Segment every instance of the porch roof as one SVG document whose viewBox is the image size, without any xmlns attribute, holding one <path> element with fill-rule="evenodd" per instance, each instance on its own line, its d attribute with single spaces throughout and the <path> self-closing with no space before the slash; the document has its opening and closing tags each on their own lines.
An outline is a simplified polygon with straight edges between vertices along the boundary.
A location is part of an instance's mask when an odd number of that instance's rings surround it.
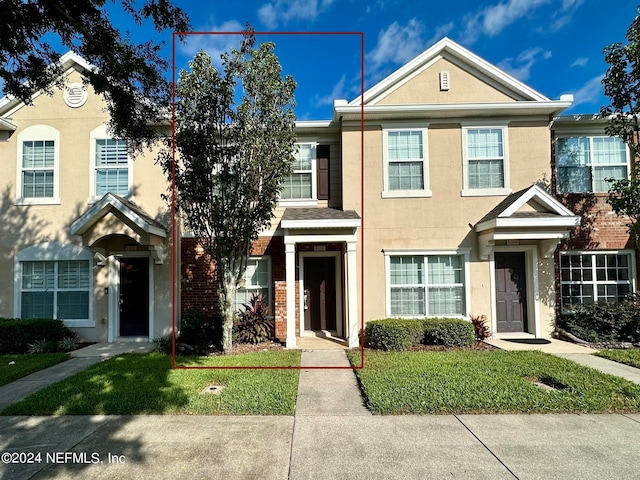
<svg viewBox="0 0 640 480">
<path fill-rule="evenodd" d="M 331 228 L 358 228 L 361 224 L 361 218 L 354 210 L 343 210 L 332 208 L 318 208 L 290 207 L 286 208 L 281 220 L 281 227 L 284 229 L 308 229 Z"/>
</svg>

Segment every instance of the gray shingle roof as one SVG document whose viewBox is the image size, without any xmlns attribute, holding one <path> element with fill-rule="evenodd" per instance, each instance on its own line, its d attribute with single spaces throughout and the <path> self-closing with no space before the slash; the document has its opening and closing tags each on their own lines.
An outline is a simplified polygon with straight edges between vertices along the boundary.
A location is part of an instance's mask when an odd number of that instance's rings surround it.
<svg viewBox="0 0 640 480">
<path fill-rule="evenodd" d="M 356 220 L 361 218 L 355 211 L 351 210 L 345 211 L 333 208 L 298 207 L 290 207 L 285 209 L 282 219 L 284 221 L 324 220 Z"/>
</svg>

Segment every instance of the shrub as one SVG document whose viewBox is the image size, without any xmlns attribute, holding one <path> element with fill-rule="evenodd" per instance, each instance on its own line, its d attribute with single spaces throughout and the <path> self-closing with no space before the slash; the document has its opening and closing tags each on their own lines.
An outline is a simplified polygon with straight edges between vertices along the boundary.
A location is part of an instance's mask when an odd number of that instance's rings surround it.
<svg viewBox="0 0 640 480">
<path fill-rule="evenodd" d="M 269 308 L 266 302 L 266 297 L 261 293 L 253 293 L 248 303 L 243 305 L 243 309 L 238 312 L 237 320 L 233 323 L 233 340 L 245 343 L 250 343 L 255 344 L 267 340 L 272 337 L 272 333 L 274 328 L 274 320 L 269 314 Z"/>
<path fill-rule="evenodd" d="M 470 318 L 472 324 L 474 328 L 475 336 L 475 341 L 480 342 L 492 336 L 489 326 L 487 324 L 487 319 L 485 315 L 475 316 L 471 315 Z"/>
<path fill-rule="evenodd" d="M 52 342 L 54 346 L 52 351 L 55 351 L 58 342 L 64 338 L 72 336 L 75 334 L 65 326 L 61 320 L 47 319 L 0 319 L 0 354 L 9 353 L 26 353 L 31 345 L 43 343 Z"/>
<path fill-rule="evenodd" d="M 57 346 L 59 351 L 65 352 L 69 352 L 77 349 L 79 342 L 80 344 L 78 335 L 74 333 L 72 335 L 65 337 L 57 342 Z"/>
<path fill-rule="evenodd" d="M 165 354 L 172 354 L 172 334 L 163 335 L 163 336 L 155 337 L 153 340 L 154 347 L 153 351 L 158 353 Z"/>
<path fill-rule="evenodd" d="M 32 343 L 28 344 L 27 353 L 31 354 L 35 354 L 56 353 L 58 350 L 56 342 L 48 340 L 42 339 L 43 340 L 38 340 Z"/>
<path fill-rule="evenodd" d="M 631 299 L 617 303 L 601 302 L 584 305 L 572 305 L 572 312 L 561 316 L 558 321 L 559 325 L 569 331 L 580 339 L 591 342 L 618 342 L 625 341 L 636 342 L 640 341 L 640 305 Z"/>
<path fill-rule="evenodd" d="M 388 351 L 403 351 L 414 345 L 421 343 L 423 341 L 425 329 L 423 320 L 409 319 L 385 319 L 381 320 L 375 320 L 367 322 L 364 333 L 364 339 L 366 347 Z"/>
<path fill-rule="evenodd" d="M 181 321 L 181 325 L 179 335 L 179 341 L 186 344 L 193 345 L 220 345 L 221 336 L 220 321 L 214 317 L 205 318 L 199 308 L 191 308 L 182 314 Z"/>
<path fill-rule="evenodd" d="M 475 335 L 473 323 L 465 320 L 452 318 L 433 318 L 424 321 L 425 330 L 424 337 L 424 344 L 430 344 L 461 347 L 473 346 L 475 342 Z"/>
</svg>

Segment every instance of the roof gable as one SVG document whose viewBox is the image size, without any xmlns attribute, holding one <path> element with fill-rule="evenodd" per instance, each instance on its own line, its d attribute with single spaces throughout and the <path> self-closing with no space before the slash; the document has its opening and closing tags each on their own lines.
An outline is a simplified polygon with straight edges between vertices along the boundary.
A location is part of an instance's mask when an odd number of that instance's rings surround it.
<svg viewBox="0 0 640 480">
<path fill-rule="evenodd" d="M 434 45 L 366 91 L 362 97 L 358 97 L 349 103 L 349 106 L 370 105 L 375 105 L 388 96 L 435 64 L 439 60 L 444 59 L 476 77 L 513 100 L 549 102 L 550 99 L 521 82 L 505 72 L 476 55 L 450 39 L 445 37 Z"/>
</svg>

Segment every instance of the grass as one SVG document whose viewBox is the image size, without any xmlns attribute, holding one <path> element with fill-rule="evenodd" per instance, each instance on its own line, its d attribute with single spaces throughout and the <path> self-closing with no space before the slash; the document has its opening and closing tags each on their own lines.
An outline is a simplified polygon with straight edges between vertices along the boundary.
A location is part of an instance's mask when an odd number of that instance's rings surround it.
<svg viewBox="0 0 640 480">
<path fill-rule="evenodd" d="M 640 368 L 640 349 L 627 349 L 623 350 L 615 349 L 605 349 L 607 350 L 602 350 L 595 354 L 595 355 L 611 360 L 638 368 Z"/>
<path fill-rule="evenodd" d="M 578 365 L 574 362 L 535 351 L 508 352 L 502 351 L 398 352 L 400 353 L 365 351 L 365 368 L 356 371 L 369 407 L 374 414 L 441 414 L 464 413 L 555 413 L 578 412 L 640 412 L 640 385 Z M 558 390 L 545 390 L 533 384 L 532 380 L 553 386 Z M 359 364 L 359 352 L 348 354 L 353 364 Z"/>
<path fill-rule="evenodd" d="M 64 361 L 70 358 L 70 355 L 66 353 L 56 353 L 52 354 L 28 354 L 0 355 L 0 386 L 4 385 L 21 378 Z M 12 366 L 9 362 L 15 362 Z"/>
<path fill-rule="evenodd" d="M 258 370 L 234 369 L 171 369 L 171 356 L 156 354 L 140 355 L 127 354 L 96 364 L 86 370 L 37 392 L 3 410 L 0 415 L 49 415 L 140 414 L 217 414 L 294 415 L 299 370 L 267 369 Z M 180 358 L 180 365 L 203 366 L 298 366 L 300 361 L 300 351 L 284 351 L 280 352 L 264 352 L 242 355 L 212 357 Z M 226 386 L 220 395 L 204 394 L 200 390 L 212 384 Z"/>
</svg>

